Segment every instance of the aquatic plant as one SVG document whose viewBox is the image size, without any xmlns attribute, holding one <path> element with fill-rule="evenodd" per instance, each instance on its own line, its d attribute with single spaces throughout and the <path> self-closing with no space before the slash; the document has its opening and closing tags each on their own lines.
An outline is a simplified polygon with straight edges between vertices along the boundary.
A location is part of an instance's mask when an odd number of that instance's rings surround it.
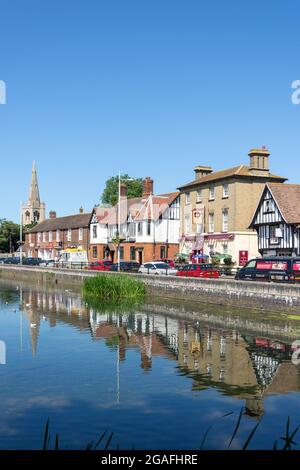
<svg viewBox="0 0 300 470">
<path fill-rule="evenodd" d="M 128 275 L 114 276 L 116 275 L 107 275 L 103 274 L 85 279 L 83 287 L 83 296 L 86 301 L 115 301 L 142 300 L 145 295 L 145 286 L 143 282 Z"/>
</svg>

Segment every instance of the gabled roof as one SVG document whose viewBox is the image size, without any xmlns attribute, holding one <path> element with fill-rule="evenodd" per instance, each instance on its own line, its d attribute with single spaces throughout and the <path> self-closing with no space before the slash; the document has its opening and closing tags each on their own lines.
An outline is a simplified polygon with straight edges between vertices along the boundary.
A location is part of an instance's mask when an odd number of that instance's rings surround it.
<svg viewBox="0 0 300 470">
<path fill-rule="evenodd" d="M 34 233 L 59 230 L 66 229 L 83 228 L 89 226 L 91 215 L 90 213 L 86 213 L 82 214 L 78 214 L 62 217 L 47 219 L 38 224 L 28 231 L 30 233 Z"/>
<path fill-rule="evenodd" d="M 278 184 L 270 183 L 266 186 L 268 186 L 281 213 L 285 220 L 289 224 L 300 224 L 300 185 L 296 184 Z"/>
<path fill-rule="evenodd" d="M 127 199 L 126 197 L 121 199 L 120 209 L 120 221 L 122 225 L 127 222 L 129 215 L 134 220 L 139 221 L 148 219 L 157 220 L 162 213 L 176 200 L 180 193 L 178 192 L 173 192 L 155 196 L 151 196 Z M 118 209 L 119 203 L 114 206 L 109 208 L 105 207 L 97 207 L 93 210 L 99 223 L 113 225 L 118 223 Z"/>
<path fill-rule="evenodd" d="M 268 183 L 265 187 L 260 198 L 249 228 L 253 228 L 256 217 L 261 207 L 262 200 L 264 199 L 266 191 L 269 190 L 283 218 L 287 224 L 296 225 L 300 224 L 300 185 L 293 184 Z"/>
<path fill-rule="evenodd" d="M 280 176 L 274 175 L 266 171 L 266 175 L 261 176 L 256 174 L 252 172 L 249 166 L 245 165 L 240 165 L 238 166 L 227 169 L 214 172 L 207 175 L 196 180 L 195 179 L 187 184 L 183 185 L 178 188 L 179 190 L 191 188 L 195 186 L 199 186 L 201 184 L 234 177 L 263 178 L 269 179 L 271 181 L 273 180 L 279 183 L 282 183 L 288 179 Z"/>
</svg>

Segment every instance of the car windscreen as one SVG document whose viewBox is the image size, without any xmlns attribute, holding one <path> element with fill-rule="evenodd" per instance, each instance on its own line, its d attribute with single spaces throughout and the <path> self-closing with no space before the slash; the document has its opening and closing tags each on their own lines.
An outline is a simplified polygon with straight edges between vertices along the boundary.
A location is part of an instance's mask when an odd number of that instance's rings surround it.
<svg viewBox="0 0 300 470">
<path fill-rule="evenodd" d="M 169 270 L 169 265 L 166 263 L 154 263 L 154 266 L 158 269 L 164 269 L 168 268 Z"/>
</svg>

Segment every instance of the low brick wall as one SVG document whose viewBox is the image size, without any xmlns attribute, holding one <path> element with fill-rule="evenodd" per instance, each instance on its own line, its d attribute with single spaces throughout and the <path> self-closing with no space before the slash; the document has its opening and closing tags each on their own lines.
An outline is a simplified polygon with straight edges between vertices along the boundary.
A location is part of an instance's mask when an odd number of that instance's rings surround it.
<svg viewBox="0 0 300 470">
<path fill-rule="evenodd" d="M 287 310 L 300 311 L 300 285 L 244 281 L 223 278 L 217 279 L 194 279 L 164 275 L 160 276 L 141 274 L 130 274 L 144 282 L 150 295 L 168 298 L 198 301 L 219 304 L 231 304 L 258 308 L 271 309 L 278 308 Z M 39 284 L 53 284 L 71 287 L 80 287 L 85 278 L 101 274 L 101 272 L 97 272 L 39 267 L 2 266 L 0 268 L 0 278 L 35 282 Z M 125 275 L 122 273 L 108 272 L 109 275 Z"/>
</svg>

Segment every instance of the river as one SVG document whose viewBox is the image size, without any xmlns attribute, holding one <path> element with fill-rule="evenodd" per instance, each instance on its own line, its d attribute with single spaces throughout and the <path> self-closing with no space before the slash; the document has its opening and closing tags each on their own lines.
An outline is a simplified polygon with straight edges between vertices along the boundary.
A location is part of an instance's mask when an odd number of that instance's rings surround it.
<svg viewBox="0 0 300 470">
<path fill-rule="evenodd" d="M 43 287 L 36 285 L 0 281 L 0 449 L 42 449 L 46 421 L 50 423 L 50 448 L 54 447 L 55 436 L 58 432 L 59 447 L 65 449 L 81 449 L 107 431 L 98 448 L 102 449 L 111 433 L 110 449 L 192 449 L 223 449 L 228 446 L 240 413 L 243 408 L 240 426 L 231 445 L 232 450 L 241 448 L 252 430 L 260 419 L 259 425 L 249 445 L 250 449 L 268 449 L 273 447 L 274 440 L 284 436 L 287 417 L 291 416 L 291 431 L 300 422 L 300 367 L 292 347 L 293 340 L 297 338 L 299 322 L 272 318 L 267 322 L 261 311 L 255 314 L 248 310 L 235 312 L 216 306 L 147 301 L 144 305 L 116 309 L 112 306 L 92 308 L 84 304 L 79 293 L 67 289 Z"/>
</svg>

